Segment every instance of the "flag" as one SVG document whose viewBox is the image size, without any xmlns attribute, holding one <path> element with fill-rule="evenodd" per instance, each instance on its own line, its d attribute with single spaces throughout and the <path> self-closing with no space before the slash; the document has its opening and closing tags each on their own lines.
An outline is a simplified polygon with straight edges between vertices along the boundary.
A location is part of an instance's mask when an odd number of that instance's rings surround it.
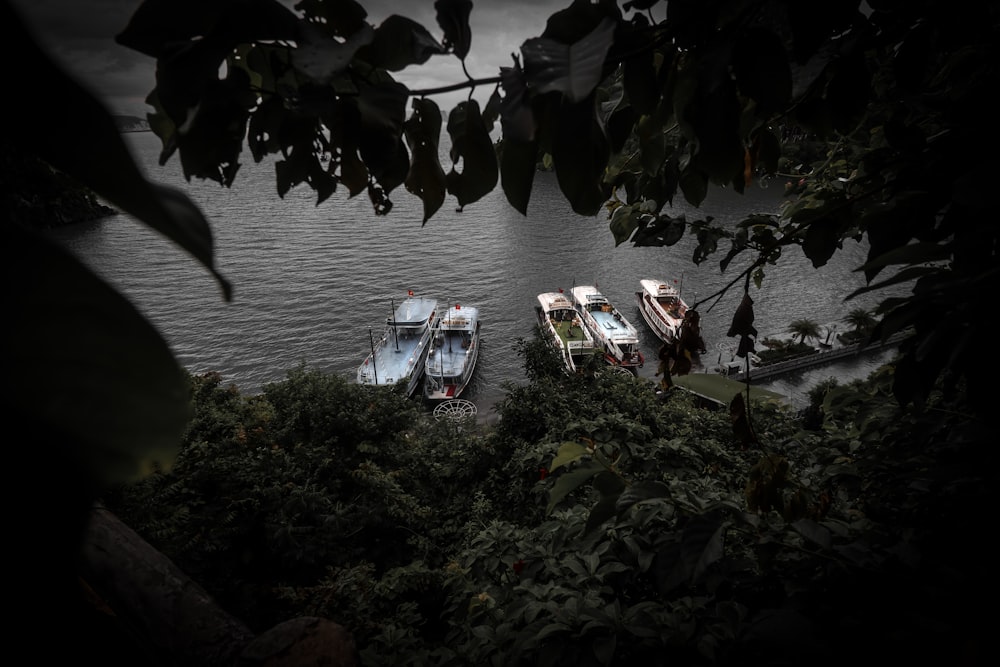
<svg viewBox="0 0 1000 667">
<path fill-rule="evenodd" d="M 408 296 L 412 297 L 414 294 L 413 290 L 408 290 Z"/>
<path fill-rule="evenodd" d="M 560 292 L 558 293 L 562 293 L 564 292 L 563 288 L 560 287 L 558 291 Z"/>
</svg>

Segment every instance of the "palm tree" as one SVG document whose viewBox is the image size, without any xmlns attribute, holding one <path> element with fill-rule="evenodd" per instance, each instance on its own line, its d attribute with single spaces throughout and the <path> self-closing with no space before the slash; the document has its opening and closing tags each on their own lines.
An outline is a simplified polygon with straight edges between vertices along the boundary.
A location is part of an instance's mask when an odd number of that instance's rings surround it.
<svg viewBox="0 0 1000 667">
<path fill-rule="evenodd" d="M 804 343 L 806 339 L 817 339 L 820 334 L 820 329 L 818 324 L 812 320 L 804 319 L 799 319 L 790 323 L 788 332 L 799 338 L 798 343 Z"/>
<path fill-rule="evenodd" d="M 877 322 L 876 318 L 867 310 L 863 308 L 857 308 L 850 311 L 845 319 L 846 322 L 853 327 L 854 331 L 858 333 L 868 333 L 874 327 Z"/>
</svg>

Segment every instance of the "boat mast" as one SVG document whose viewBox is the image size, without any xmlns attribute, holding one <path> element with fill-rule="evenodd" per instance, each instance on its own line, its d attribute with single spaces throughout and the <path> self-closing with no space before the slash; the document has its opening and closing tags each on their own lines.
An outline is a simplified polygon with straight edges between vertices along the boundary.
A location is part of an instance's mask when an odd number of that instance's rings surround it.
<svg viewBox="0 0 1000 667">
<path fill-rule="evenodd" d="M 376 386 L 378 383 L 376 358 L 374 345 L 371 326 L 369 328 L 369 333 L 371 349 L 372 357 L 372 368 Z"/>
<path fill-rule="evenodd" d="M 400 351 L 398 343 L 398 332 L 395 318 L 395 314 L 394 299 L 391 298 L 391 318 L 394 339 L 395 341 L 396 352 Z"/>
</svg>

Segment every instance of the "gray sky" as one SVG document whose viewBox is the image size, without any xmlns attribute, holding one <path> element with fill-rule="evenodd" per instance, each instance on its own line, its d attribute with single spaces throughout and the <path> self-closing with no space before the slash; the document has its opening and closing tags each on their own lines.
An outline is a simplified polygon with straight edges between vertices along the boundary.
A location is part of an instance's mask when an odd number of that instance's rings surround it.
<svg viewBox="0 0 1000 667">
<path fill-rule="evenodd" d="M 66 68 L 101 98 L 112 113 L 144 117 L 150 109 L 143 100 L 154 86 L 155 60 L 116 44 L 113 37 L 124 28 L 141 0 L 9 0 L 13 6 L 33 28 L 38 39 Z M 475 0 L 471 16 L 472 46 L 465 65 L 474 78 L 496 77 L 500 67 L 512 65 L 511 53 L 518 53 L 522 42 L 540 34 L 549 15 L 570 5 L 572 0 Z M 376 26 L 391 13 L 404 15 L 422 24 L 440 41 L 443 35 L 436 23 L 433 0 L 360 0 L 369 13 L 368 21 Z M 396 77 L 412 89 L 431 88 L 465 81 L 459 61 L 453 56 L 434 56 L 428 64 Z M 449 110 L 468 95 L 468 90 L 433 97 L 443 109 Z M 489 86 L 475 89 L 475 98 L 483 105 L 494 88 Z M 281 0 L 290 7 L 298 0 Z"/>
</svg>

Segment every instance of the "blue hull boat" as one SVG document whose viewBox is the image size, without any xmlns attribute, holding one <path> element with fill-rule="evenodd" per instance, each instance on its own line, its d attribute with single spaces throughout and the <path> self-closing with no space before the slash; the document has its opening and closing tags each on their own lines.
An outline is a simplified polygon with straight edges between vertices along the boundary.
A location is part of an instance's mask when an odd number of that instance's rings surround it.
<svg viewBox="0 0 1000 667">
<path fill-rule="evenodd" d="M 480 321 L 478 308 L 457 304 L 437 319 L 431 346 L 425 362 L 424 385 L 424 395 L 426 399 L 434 401 L 458 398 L 466 388 L 474 372 L 479 352 Z"/>
<path fill-rule="evenodd" d="M 410 295 L 399 305 L 387 319 L 385 329 L 379 340 L 371 340 L 372 350 L 357 370 L 357 383 L 365 385 L 386 386 L 405 385 L 407 396 L 412 396 L 416 391 L 423 376 L 425 362 L 430 345 L 432 333 L 435 326 L 437 301 L 431 298 L 417 297 Z"/>
</svg>

